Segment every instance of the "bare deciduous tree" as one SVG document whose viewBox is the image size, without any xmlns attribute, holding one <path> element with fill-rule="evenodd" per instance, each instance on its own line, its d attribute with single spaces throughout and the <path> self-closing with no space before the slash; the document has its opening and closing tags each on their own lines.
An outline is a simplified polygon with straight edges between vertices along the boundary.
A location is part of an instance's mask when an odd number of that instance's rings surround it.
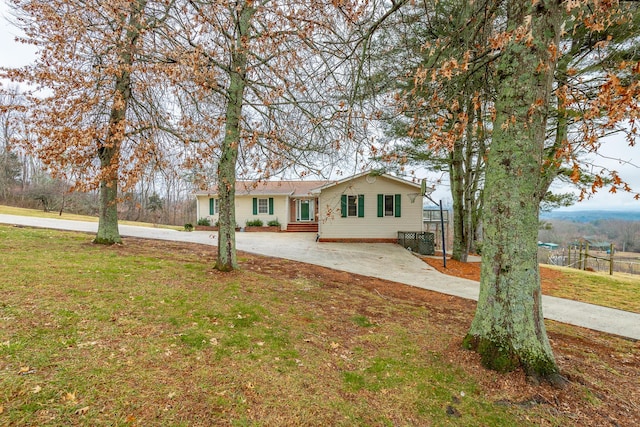
<svg viewBox="0 0 640 427">
<path fill-rule="evenodd" d="M 22 141 L 56 176 L 72 181 L 76 190 L 100 190 L 99 224 L 95 242 L 111 244 L 121 241 L 118 229 L 118 190 L 130 188 L 140 176 L 146 164 L 163 156 L 158 146 L 166 136 L 170 114 L 163 108 L 161 89 L 165 79 L 154 66 L 154 33 L 161 27 L 171 1 L 155 0 L 115 0 L 111 2 L 70 0 L 11 0 L 16 23 L 24 30 L 25 36 L 21 41 L 38 47 L 36 63 L 19 69 L 5 69 L 2 74 L 18 82 L 25 82 L 36 88 L 27 94 L 29 102 L 28 124 L 35 137 L 33 141 Z"/>
<path fill-rule="evenodd" d="M 332 156 L 339 151 L 339 138 L 321 126 L 335 117 L 341 106 L 326 98 L 335 88 L 330 85 L 341 80 L 334 75 L 339 67 L 322 49 L 329 49 L 328 39 L 360 14 L 359 3 L 329 3 L 317 0 L 295 4 L 275 0 L 269 1 L 237 0 L 229 2 L 205 1 L 184 1 L 179 7 L 188 12 L 177 19 L 173 26 L 178 30 L 167 38 L 167 50 L 173 52 L 176 63 L 174 81 L 182 87 L 181 105 L 184 116 L 183 125 L 198 145 L 197 156 L 203 159 L 215 158 L 217 166 L 217 191 L 220 202 L 218 256 L 216 268 L 227 271 L 236 268 L 234 195 L 236 178 L 240 175 L 255 179 L 265 179 L 290 167 L 313 168 L 313 164 L 331 163 L 317 158 L 321 155 Z"/>
</svg>

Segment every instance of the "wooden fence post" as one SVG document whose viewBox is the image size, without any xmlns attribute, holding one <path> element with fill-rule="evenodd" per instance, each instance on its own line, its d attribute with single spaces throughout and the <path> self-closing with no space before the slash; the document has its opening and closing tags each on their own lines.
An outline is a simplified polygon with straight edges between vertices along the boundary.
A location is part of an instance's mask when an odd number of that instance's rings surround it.
<svg viewBox="0 0 640 427">
<path fill-rule="evenodd" d="M 589 248 L 589 243 L 586 243 L 585 248 L 585 255 L 584 259 L 583 270 L 586 270 L 588 266 Z"/>
<path fill-rule="evenodd" d="M 609 274 L 612 275 L 613 275 L 614 257 L 614 246 L 612 243 L 610 246 L 610 265 Z"/>
<path fill-rule="evenodd" d="M 579 256 L 577 265 L 577 269 L 582 269 L 583 265 L 583 244 L 581 241 L 579 249 Z"/>
</svg>

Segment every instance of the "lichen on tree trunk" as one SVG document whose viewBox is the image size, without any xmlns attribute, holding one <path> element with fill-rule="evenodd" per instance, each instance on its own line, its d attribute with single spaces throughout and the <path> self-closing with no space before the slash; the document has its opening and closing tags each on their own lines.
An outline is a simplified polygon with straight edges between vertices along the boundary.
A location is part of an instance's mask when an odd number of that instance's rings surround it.
<svg viewBox="0 0 640 427">
<path fill-rule="evenodd" d="M 453 209 L 453 232 L 452 259 L 463 262 L 467 262 L 469 253 L 474 250 L 477 236 L 478 218 L 481 205 L 478 193 L 479 183 L 483 176 L 483 159 L 478 157 L 484 157 L 484 143 L 482 133 L 473 129 L 476 115 L 472 99 L 468 99 L 467 108 L 469 119 L 466 132 L 462 139 L 456 141 L 450 154 L 449 169 Z"/>
<path fill-rule="evenodd" d="M 118 52 L 118 63 L 120 69 L 115 80 L 115 90 L 110 113 L 108 130 L 105 140 L 98 143 L 97 156 L 100 162 L 99 211 L 99 221 L 97 234 L 93 243 L 104 244 L 122 243 L 118 227 L 118 187 L 120 160 L 120 148 L 125 138 L 127 123 L 127 113 L 132 97 L 132 91 L 131 71 L 134 61 L 134 52 L 142 31 L 141 21 L 147 1 L 142 0 L 129 3 L 131 8 L 128 15 L 121 15 L 123 19 L 128 18 L 123 43 Z"/>
<path fill-rule="evenodd" d="M 244 4 L 237 12 L 237 21 L 235 41 L 231 54 L 231 62 L 226 117 L 225 132 L 221 149 L 221 155 L 218 165 L 218 192 L 220 204 L 218 242 L 218 253 L 215 268 L 221 271 L 229 271 L 237 269 L 237 260 L 235 242 L 235 198 L 236 166 L 240 141 L 240 126 L 246 82 L 247 64 L 247 56 L 245 43 L 250 29 L 251 18 L 256 11 L 248 4 Z"/>
<path fill-rule="evenodd" d="M 105 178 L 100 181 L 99 196 L 99 220 L 97 233 L 93 242 L 99 244 L 106 244 L 108 245 L 122 242 L 118 226 L 117 199 L 118 186 L 116 178 L 107 179 Z"/>
<path fill-rule="evenodd" d="M 119 144 L 108 146 L 103 146 L 98 149 L 98 156 L 102 175 L 99 186 L 99 220 L 97 233 L 93 242 L 99 244 L 106 244 L 108 245 L 122 242 L 118 227 L 117 199 L 118 193 L 118 180 Z"/>
<path fill-rule="evenodd" d="M 235 150 L 231 147 L 223 147 L 223 153 L 218 168 L 218 192 L 220 209 L 219 214 L 218 249 L 218 253 L 215 268 L 221 271 L 230 271 L 237 268 L 237 261 L 235 243 L 235 167 L 237 156 L 237 149 Z"/>
<path fill-rule="evenodd" d="M 556 384 L 561 383 L 554 357 L 547 336 L 542 314 L 540 281 L 537 257 L 537 238 L 539 205 L 543 195 L 542 162 L 549 102 L 555 66 L 557 59 L 552 51 L 558 44 L 562 14 L 557 1 L 550 0 L 536 3 L 513 1 L 507 3 L 509 20 L 507 30 L 522 31 L 532 36 L 526 40 L 512 40 L 504 47 L 497 65 L 498 82 L 493 138 L 487 162 L 483 212 L 484 237 L 483 244 L 480 293 L 477 310 L 469 332 L 464 341 L 465 347 L 478 351 L 485 366 L 500 371 L 510 371 L 521 367 L 531 378 L 549 380 Z"/>
<path fill-rule="evenodd" d="M 454 142 L 450 155 L 449 168 L 453 211 L 453 240 L 451 258 L 466 263 L 469 253 L 475 249 L 480 208 L 479 190 L 484 174 L 484 155 L 486 142 L 483 134 L 482 99 L 489 96 L 492 90 L 488 84 L 488 70 L 467 74 L 458 88 L 459 93 L 452 105 L 464 106 L 463 112 L 467 116 L 465 129 Z M 487 45 L 489 22 L 480 23 L 474 18 L 487 7 L 484 3 L 460 2 L 461 12 L 456 18 L 455 25 L 462 29 L 459 39 L 468 53 L 473 57 L 482 55 L 479 46 Z M 452 111 L 452 120 L 459 124 L 459 112 Z M 466 25 L 473 21 L 474 25 Z"/>
<path fill-rule="evenodd" d="M 462 152 L 464 145 L 462 140 L 457 140 L 454 144 L 450 157 L 449 169 L 453 207 L 453 234 L 452 259 L 463 262 L 467 262 L 468 254 L 467 247 L 468 249 L 467 241 L 469 234 L 464 220 L 466 215 L 464 200 L 464 184 L 463 154 Z"/>
</svg>

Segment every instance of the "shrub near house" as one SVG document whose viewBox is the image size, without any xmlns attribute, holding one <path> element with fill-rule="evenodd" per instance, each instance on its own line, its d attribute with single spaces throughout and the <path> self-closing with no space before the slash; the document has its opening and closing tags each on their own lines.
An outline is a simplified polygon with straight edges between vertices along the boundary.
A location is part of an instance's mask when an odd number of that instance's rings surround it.
<svg viewBox="0 0 640 427">
<path fill-rule="evenodd" d="M 270 181 L 260 182 L 238 181 L 236 187 L 235 209 L 237 226 L 246 228 L 247 222 L 259 220 L 271 227 L 281 230 L 287 230 L 292 226 L 300 224 L 308 224 L 315 225 L 317 230 L 317 197 L 309 191 L 324 184 L 328 181 Z M 197 204 L 197 215 L 209 217 L 213 224 L 218 220 L 219 210 L 217 194 L 217 188 L 207 191 L 196 192 Z"/>
</svg>

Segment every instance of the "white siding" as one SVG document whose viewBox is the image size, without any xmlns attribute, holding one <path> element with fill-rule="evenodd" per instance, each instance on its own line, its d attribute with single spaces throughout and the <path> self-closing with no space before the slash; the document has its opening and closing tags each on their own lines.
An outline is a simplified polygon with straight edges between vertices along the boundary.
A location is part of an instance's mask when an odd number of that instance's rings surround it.
<svg viewBox="0 0 640 427">
<path fill-rule="evenodd" d="M 237 227 L 244 227 L 247 220 L 253 220 L 258 219 L 262 220 L 265 227 L 272 220 L 278 220 L 283 230 L 285 230 L 289 220 L 288 216 L 289 212 L 288 207 L 288 196 L 264 196 L 260 195 L 254 197 L 267 199 L 271 197 L 274 199 L 274 206 L 273 215 L 263 214 L 253 215 L 253 196 L 237 196 L 235 200 L 236 220 Z M 197 198 L 197 211 L 200 219 L 205 217 L 210 219 L 211 225 L 215 225 L 218 220 L 218 215 L 217 211 L 214 215 L 209 215 L 209 200 L 210 196 L 200 195 Z"/>
<path fill-rule="evenodd" d="M 286 229 L 288 218 L 288 196 L 272 196 L 260 195 L 254 196 L 251 195 L 247 196 L 237 196 L 235 202 L 237 227 L 244 227 L 247 221 L 258 219 L 262 220 L 263 224 L 267 226 L 269 221 L 276 220 L 280 223 L 283 230 Z M 274 199 L 273 210 L 273 215 L 265 214 L 253 215 L 253 197 L 267 199 L 271 197 Z"/>
<path fill-rule="evenodd" d="M 420 192 L 420 188 L 380 176 L 374 179 L 369 176 L 363 176 L 322 190 L 319 199 L 319 233 L 321 239 L 397 239 L 397 231 L 422 231 L 422 198 L 418 195 L 412 203 L 408 194 Z M 401 217 L 378 217 L 378 194 L 392 195 L 401 194 Z M 342 218 L 341 213 L 341 197 L 343 195 L 364 195 L 364 218 L 352 217 Z"/>
<path fill-rule="evenodd" d="M 210 210 L 209 209 L 209 202 L 210 196 L 202 195 L 197 195 L 197 213 L 198 217 L 196 218 L 196 222 L 201 218 L 208 218 L 212 227 L 218 220 L 218 214 L 212 215 L 209 214 Z"/>
</svg>

